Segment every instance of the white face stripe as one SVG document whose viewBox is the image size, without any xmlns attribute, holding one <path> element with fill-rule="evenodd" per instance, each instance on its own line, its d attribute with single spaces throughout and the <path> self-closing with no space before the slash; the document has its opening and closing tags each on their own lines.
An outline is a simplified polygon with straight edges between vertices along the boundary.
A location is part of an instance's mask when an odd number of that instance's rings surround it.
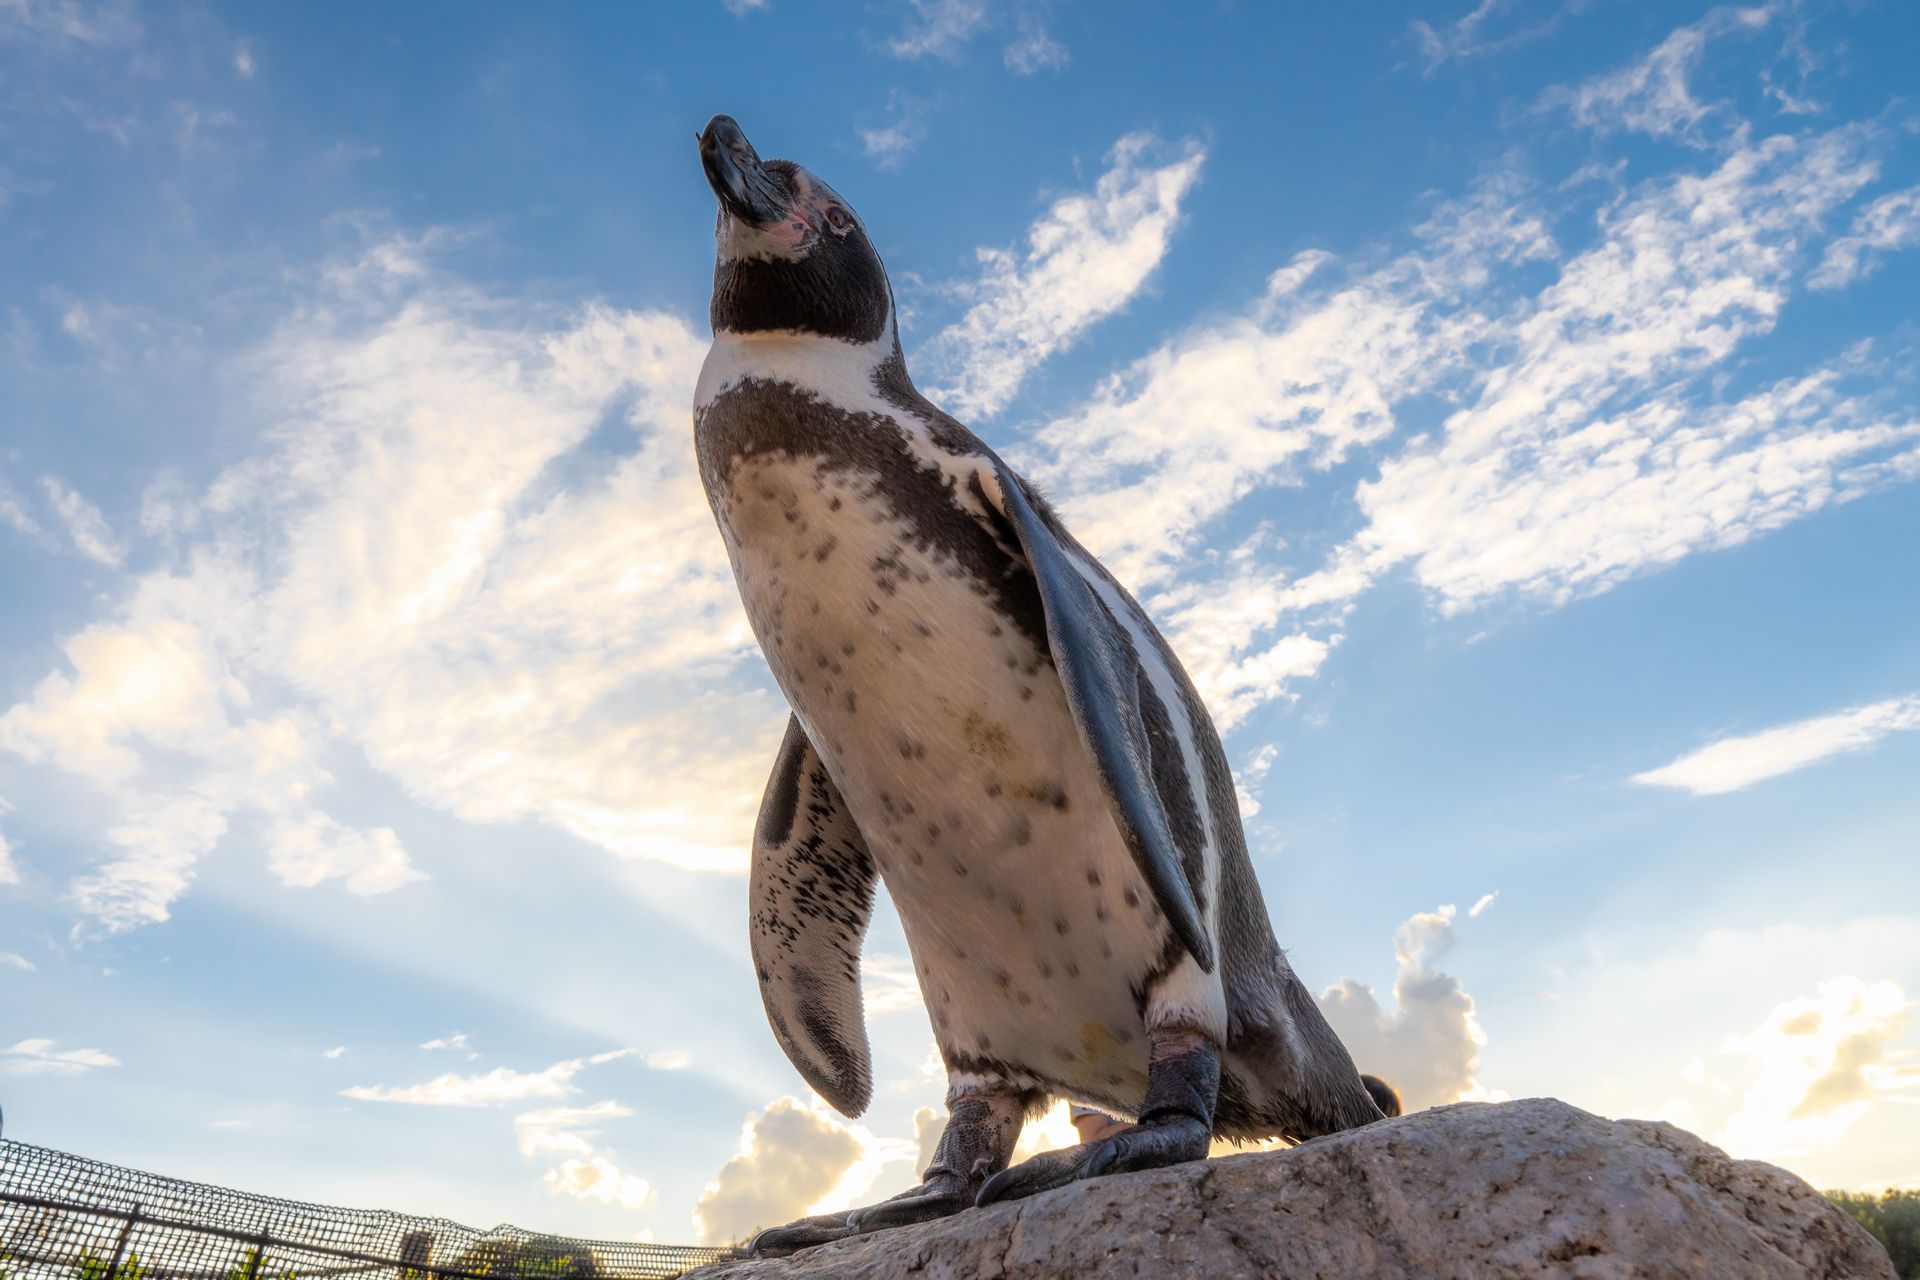
<svg viewBox="0 0 1920 1280">
<path fill-rule="evenodd" d="M 720 261 L 800 261 L 810 255 L 819 238 L 813 227 L 797 214 L 791 214 L 782 221 L 763 228 L 757 228 L 744 223 L 722 209 L 716 232 L 716 252 Z"/>
<path fill-rule="evenodd" d="M 891 315 L 882 336 L 865 344 L 794 330 L 763 331 L 743 334 L 726 331 L 717 332 L 696 387 L 695 408 L 698 413 L 730 388 L 748 379 L 784 384 L 803 390 L 844 411 L 897 416 L 897 408 L 879 397 L 873 375 L 895 350 Z"/>
</svg>

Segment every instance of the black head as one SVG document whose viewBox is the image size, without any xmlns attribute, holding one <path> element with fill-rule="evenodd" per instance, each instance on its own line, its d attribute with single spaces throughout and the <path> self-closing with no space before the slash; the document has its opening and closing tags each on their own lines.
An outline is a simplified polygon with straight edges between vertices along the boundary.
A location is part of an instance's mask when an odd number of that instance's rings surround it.
<svg viewBox="0 0 1920 1280">
<path fill-rule="evenodd" d="M 699 136 L 702 164 L 720 206 L 716 228 L 716 268 L 710 316 L 714 330 L 739 333 L 797 330 L 865 344 L 888 335 L 892 299 L 884 268 L 856 213 L 830 186 L 803 168 L 786 160 L 762 161 L 733 118 L 717 114 Z"/>
</svg>

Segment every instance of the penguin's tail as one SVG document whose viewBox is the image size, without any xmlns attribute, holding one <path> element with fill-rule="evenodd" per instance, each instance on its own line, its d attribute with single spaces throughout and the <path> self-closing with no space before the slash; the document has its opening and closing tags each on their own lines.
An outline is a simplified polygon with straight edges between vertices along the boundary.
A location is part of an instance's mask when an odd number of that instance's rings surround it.
<svg viewBox="0 0 1920 1280">
<path fill-rule="evenodd" d="M 1376 1105 L 1386 1117 L 1393 1118 L 1403 1114 L 1403 1103 L 1400 1095 L 1394 1087 L 1379 1077 L 1369 1074 L 1361 1074 L 1361 1081 Z"/>
</svg>

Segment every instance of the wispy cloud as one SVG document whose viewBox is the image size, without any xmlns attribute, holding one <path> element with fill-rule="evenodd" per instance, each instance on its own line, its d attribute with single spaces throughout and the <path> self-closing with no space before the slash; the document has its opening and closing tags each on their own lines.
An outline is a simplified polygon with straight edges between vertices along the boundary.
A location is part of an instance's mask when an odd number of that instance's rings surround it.
<svg viewBox="0 0 1920 1280">
<path fill-rule="evenodd" d="M 0 1070 L 19 1075 L 81 1075 L 95 1070 L 120 1066 L 120 1060 L 96 1048 L 58 1049 L 54 1040 L 39 1038 L 22 1040 L 0 1053 Z"/>
<path fill-rule="evenodd" d="M 387 892 L 419 877 L 391 830 L 348 828 L 325 810 L 329 755 L 349 746 L 424 802 L 474 822 L 540 819 L 619 854 L 706 869 L 738 870 L 779 716 L 766 695 L 732 671 L 752 643 L 685 444 L 687 402 L 705 342 L 679 317 L 587 307 L 566 315 L 480 296 L 431 269 L 427 242 L 394 239 L 328 266 L 311 302 L 249 355 L 244 372 L 264 415 L 262 447 L 197 494 L 175 494 L 166 564 L 135 579 L 107 617 L 64 642 L 66 662 L 0 718 L 0 747 L 87 779 L 109 797 L 102 835 L 115 856 L 71 886 L 82 913 L 110 929 L 161 920 L 238 811 L 265 814 L 270 865 L 291 886 L 338 879 L 353 893 Z M 604 425 L 617 452 L 579 450 Z"/>
<path fill-rule="evenodd" d="M 20 871 L 13 861 L 14 849 L 5 833 L 0 830 L 0 886 L 18 885 L 21 881 Z M 12 809 L 12 805 L 4 799 L 0 799 L 0 817 L 5 817 Z"/>
<path fill-rule="evenodd" d="M 55 477 L 48 476 L 42 478 L 42 486 L 49 504 L 64 526 L 75 549 L 87 558 L 110 567 L 117 567 L 124 559 L 125 549 L 116 539 L 99 509 L 74 490 Z"/>
<path fill-rule="evenodd" d="M 350 1047 L 342 1045 L 323 1051 L 321 1056 L 329 1060 L 338 1060 L 351 1052 Z"/>
<path fill-rule="evenodd" d="M 888 42 L 888 50 L 897 57 L 912 59 L 928 55 L 949 59 L 956 57 L 963 46 L 988 24 L 991 16 L 989 0 L 909 0 L 913 16 L 901 33 Z"/>
<path fill-rule="evenodd" d="M 425 1106 L 481 1107 L 540 1098 L 558 1098 L 577 1091 L 573 1078 L 588 1067 L 630 1055 L 630 1049 L 558 1062 L 540 1071 L 523 1073 L 503 1067 L 472 1075 L 448 1073 L 418 1084 L 403 1086 L 353 1086 L 341 1091 L 342 1095 L 357 1100 Z"/>
<path fill-rule="evenodd" d="M 1631 780 L 1638 785 L 1669 787 L 1701 795 L 1727 794 L 1812 765 L 1832 756 L 1866 751 L 1893 732 L 1920 729 L 1920 694 L 1865 705 L 1768 729 L 1754 734 L 1721 739 L 1678 758 L 1665 766 L 1634 775 Z"/>
<path fill-rule="evenodd" d="M 926 138 L 926 103 L 896 90 L 890 94 L 887 111 L 888 123 L 875 128 L 859 130 L 865 152 L 879 168 L 889 170 L 898 169 Z"/>
<path fill-rule="evenodd" d="M 963 317 L 928 342 L 918 356 L 931 371 L 937 397 L 962 415 L 995 413 L 1006 406 L 1029 373 L 1046 359 L 1071 346 L 1094 323 L 1120 310 L 1139 290 L 1167 253 L 1183 200 L 1197 180 L 1206 155 L 1203 147 L 1191 140 L 1162 164 L 1152 158 L 1164 148 L 1149 135 L 1133 134 L 1118 141 L 1093 192 L 1060 198 L 1030 227 L 1024 250 L 980 249 L 981 277 L 962 288 L 971 305 Z"/>
<path fill-rule="evenodd" d="M 1828 245 L 1816 270 L 1808 278 L 1808 286 L 1820 290 L 1841 288 L 1873 272 L 1883 253 L 1920 246 L 1920 185 L 1884 195 L 1865 206 L 1855 215 L 1849 233 Z"/>
<path fill-rule="evenodd" d="M 456 1032 L 449 1036 L 438 1037 L 422 1043 L 418 1047 L 423 1050 L 430 1051 L 448 1050 L 466 1053 L 470 1059 L 480 1056 L 471 1047 L 468 1037 L 465 1032 Z"/>
<path fill-rule="evenodd" d="M 257 69 L 251 43 L 243 39 L 235 43 L 232 60 L 235 72 L 244 80 L 254 79 Z"/>
<path fill-rule="evenodd" d="M 1775 3 L 1751 7 L 1722 6 L 1693 23 L 1677 28 L 1649 54 L 1613 72 L 1590 79 L 1573 88 L 1551 91 L 1544 102 L 1565 107 L 1577 123 L 1601 133 L 1626 130 L 1696 145 L 1708 144 L 1703 125 L 1716 116 L 1732 117 L 1728 109 L 1696 100 L 1689 77 L 1711 40 L 1731 34 L 1753 32 L 1768 26 L 1777 9 Z"/>
<path fill-rule="evenodd" d="M 1415 247 L 1370 268 L 1309 249 L 1278 270 L 1240 315 L 1181 334 L 1107 379 L 1080 409 L 1038 428 L 1025 461 L 1052 488 L 1081 537 L 1139 589 L 1172 633 L 1215 712 L 1230 725 L 1313 671 L 1340 640 L 1352 601 L 1404 566 L 1447 614 L 1518 596 L 1556 606 L 1700 552 L 1734 545 L 1853 497 L 1920 476 L 1920 421 L 1889 392 L 1877 351 L 1865 342 L 1770 384 L 1729 395 L 1726 374 L 1745 342 L 1771 331 L 1792 292 L 1799 263 L 1822 243 L 1833 213 L 1878 176 L 1882 131 L 1869 122 L 1791 136 L 1732 127 L 1709 163 L 1627 187 L 1593 214 L 1594 243 L 1568 256 L 1548 229 L 1566 216 L 1571 196 L 1512 171 L 1496 171 L 1463 198 L 1441 202 L 1415 231 Z M 1212 524 L 1247 501 L 1391 441 L 1403 406 L 1436 395 L 1459 405 L 1438 431 L 1407 437 L 1354 492 L 1362 526 L 1315 564 L 1261 533 L 1223 554 Z M 1648 127 L 1645 102 L 1607 85 L 1665 86 L 1666 103 L 1693 102 L 1684 77 L 1700 41 L 1762 20 L 1725 11 L 1575 95 L 1591 128 Z"/>
<path fill-rule="evenodd" d="M 37 972 L 37 967 L 25 957 L 13 952 L 0 952 L 0 968 L 9 968 L 21 972 Z"/>
</svg>

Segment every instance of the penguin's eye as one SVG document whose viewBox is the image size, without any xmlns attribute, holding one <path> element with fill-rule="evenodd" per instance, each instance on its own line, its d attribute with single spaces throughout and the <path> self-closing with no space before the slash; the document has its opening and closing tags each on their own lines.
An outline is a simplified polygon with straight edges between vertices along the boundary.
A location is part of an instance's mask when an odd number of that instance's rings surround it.
<svg viewBox="0 0 1920 1280">
<path fill-rule="evenodd" d="M 853 220 L 844 208 L 837 205 L 828 205 L 825 211 L 825 218 L 829 227 L 835 234 L 844 235 L 853 227 Z"/>
</svg>

